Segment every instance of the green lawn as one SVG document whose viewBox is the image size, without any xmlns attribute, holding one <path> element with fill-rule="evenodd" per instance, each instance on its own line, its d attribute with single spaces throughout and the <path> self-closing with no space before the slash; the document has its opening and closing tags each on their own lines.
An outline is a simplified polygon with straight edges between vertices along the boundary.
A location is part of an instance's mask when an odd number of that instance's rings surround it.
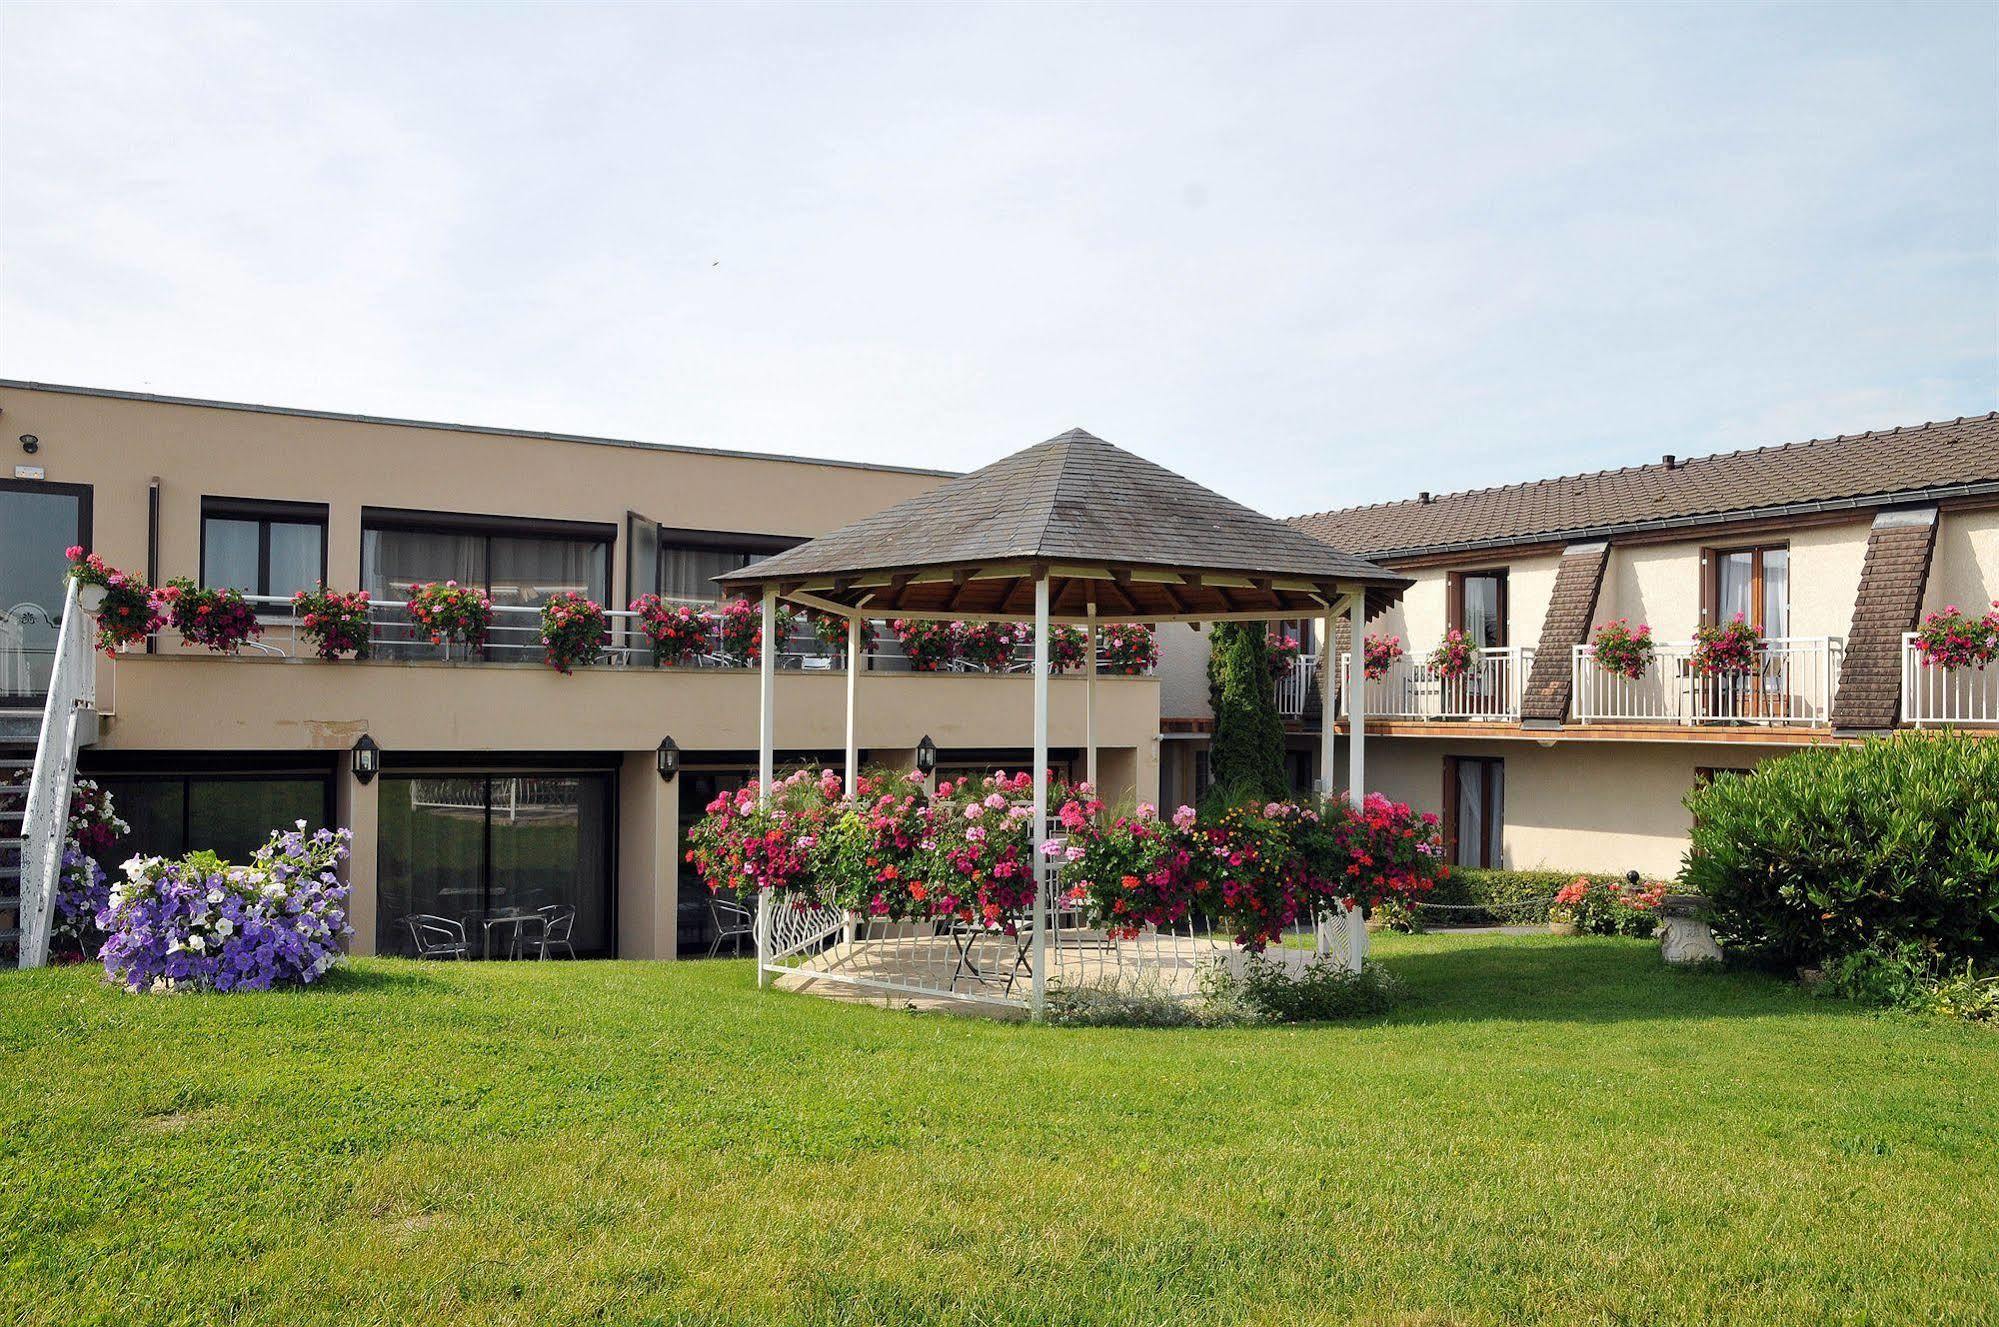
<svg viewBox="0 0 1999 1327">
<path fill-rule="evenodd" d="M 1372 1323 L 1975 1323 L 1999 1316 L 1999 1034 L 1967 1026 L 1872 1015 L 1757 978 L 1667 972 L 1640 941 L 1383 936 L 1376 950 L 1408 985 L 1398 1014 L 1362 1025 L 1227 1031 L 1077 1031 L 927 1016 L 754 991 L 747 963 L 441 966 L 367 960 L 312 993 L 135 999 L 105 988 L 85 969 L 0 975 L 0 1323 L 313 1322 Z"/>
</svg>

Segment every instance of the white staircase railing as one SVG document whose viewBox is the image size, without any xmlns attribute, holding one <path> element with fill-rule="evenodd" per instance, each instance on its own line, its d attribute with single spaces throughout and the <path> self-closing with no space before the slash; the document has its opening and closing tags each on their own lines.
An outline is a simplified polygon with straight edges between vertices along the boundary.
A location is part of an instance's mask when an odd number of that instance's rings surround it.
<svg viewBox="0 0 1999 1327">
<path fill-rule="evenodd" d="M 42 967 L 47 960 L 58 875 L 68 826 L 68 814 L 84 715 L 95 706 L 95 673 L 91 617 L 80 608 L 78 582 L 71 581 L 67 589 L 25 808 L 21 850 L 19 967 Z"/>
</svg>

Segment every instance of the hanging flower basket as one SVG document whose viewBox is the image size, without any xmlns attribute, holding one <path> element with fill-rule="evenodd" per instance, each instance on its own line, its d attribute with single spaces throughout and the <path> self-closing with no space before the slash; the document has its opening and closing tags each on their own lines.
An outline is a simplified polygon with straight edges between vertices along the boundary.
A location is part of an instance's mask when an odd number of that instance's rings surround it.
<svg viewBox="0 0 1999 1327">
<path fill-rule="evenodd" d="M 1273 633 L 1266 637 L 1266 651 L 1272 680 L 1282 680 L 1290 677 L 1296 669 L 1302 646 L 1297 638 L 1286 634 L 1282 635 Z"/>
<path fill-rule="evenodd" d="M 1156 667 L 1159 655 L 1156 634 L 1150 627 L 1137 623 L 1112 623 L 1099 628 L 1099 671 L 1120 675 L 1141 675 Z"/>
<path fill-rule="evenodd" d="M 602 606 L 579 592 L 561 591 L 550 595 L 542 604 L 540 629 L 546 663 L 566 676 L 579 664 L 589 665 L 602 651 L 609 632 L 608 618 Z"/>
<path fill-rule="evenodd" d="M 814 610 L 807 615 L 815 638 L 827 656 L 837 661 L 844 661 L 849 639 L 849 619 L 842 615 Z M 861 649 L 864 654 L 874 651 L 877 637 L 876 626 L 871 620 L 861 619 Z"/>
<path fill-rule="evenodd" d="M 1471 670 L 1477 650 L 1462 630 L 1451 629 L 1428 657 L 1427 664 L 1431 673 L 1439 679 L 1453 680 L 1465 677 Z"/>
<path fill-rule="evenodd" d="M 1738 677 L 1755 671 L 1765 640 L 1760 630 L 1746 621 L 1743 614 L 1737 612 L 1728 623 L 1721 625 L 1704 625 L 1696 630 L 1689 666 L 1696 675 L 1704 677 Z"/>
<path fill-rule="evenodd" d="M 139 644 L 165 624 L 152 591 L 143 581 L 129 576 L 106 563 L 97 553 L 87 553 L 80 545 L 65 549 L 69 564 L 67 575 L 79 582 L 79 600 L 85 610 L 97 616 L 98 647 L 110 654 L 122 646 Z M 85 595 L 97 600 L 93 608 Z"/>
<path fill-rule="evenodd" d="M 1013 662 L 1016 647 L 1024 635 L 1023 624 L 1007 622 L 981 622 L 964 625 L 959 637 L 959 657 L 974 668 L 991 673 L 1004 673 Z"/>
<path fill-rule="evenodd" d="M 297 592 L 292 600 L 300 634 L 314 646 L 319 658 L 331 660 L 350 654 L 358 658 L 368 655 L 370 624 L 370 597 L 367 591 L 342 592 L 329 590 L 322 584 L 313 590 Z"/>
<path fill-rule="evenodd" d="M 1086 665 L 1085 653 L 1087 634 L 1084 628 L 1060 624 L 1051 624 L 1049 636 L 1049 652 L 1051 673 L 1058 674 L 1083 669 Z"/>
<path fill-rule="evenodd" d="M 895 619 L 889 623 L 912 670 L 923 672 L 932 672 L 944 670 L 958 655 L 964 624 L 950 621 L 907 619 Z"/>
<path fill-rule="evenodd" d="M 1626 619 L 1621 618 L 1598 626 L 1592 638 L 1593 656 L 1598 666 L 1606 672 L 1633 680 L 1641 679 L 1650 667 L 1654 656 L 1654 643 L 1649 625 L 1641 624 L 1633 630 Z"/>
<path fill-rule="evenodd" d="M 1371 680 L 1378 680 L 1385 677 L 1395 662 L 1404 657 L 1406 652 L 1400 636 L 1365 636 L 1363 664 L 1365 677 Z"/>
<path fill-rule="evenodd" d="M 763 644 L 762 604 L 739 598 L 722 605 L 715 615 L 719 628 L 721 651 L 731 664 L 742 668 L 760 664 Z M 794 628 L 797 610 L 780 603 L 775 610 L 776 649 L 781 653 Z"/>
<path fill-rule="evenodd" d="M 650 642 L 652 662 L 655 667 L 680 665 L 706 650 L 713 635 L 714 625 L 710 617 L 689 605 L 669 603 L 656 594 L 647 594 L 630 603 L 630 611 L 637 615 L 640 629 Z"/>
<path fill-rule="evenodd" d="M 437 645 L 459 644 L 470 648 L 478 648 L 484 644 L 491 627 L 492 607 L 490 599 L 481 592 L 452 580 L 441 583 L 419 583 L 410 589 L 407 610 L 417 629 Z"/>
<path fill-rule="evenodd" d="M 1972 618 L 1953 604 L 1924 618 L 1915 640 L 1918 654 L 1925 666 L 1951 670 L 1969 667 L 1981 669 L 1999 655 L 1999 601 L 1995 601 L 1993 609 L 1978 618 Z"/>
<path fill-rule="evenodd" d="M 171 579 L 157 594 L 172 625 L 187 643 L 201 645 L 217 652 L 233 654 L 247 641 L 261 635 L 262 629 L 253 609 L 241 592 L 233 588 L 218 589 L 197 587 L 189 577 Z"/>
</svg>

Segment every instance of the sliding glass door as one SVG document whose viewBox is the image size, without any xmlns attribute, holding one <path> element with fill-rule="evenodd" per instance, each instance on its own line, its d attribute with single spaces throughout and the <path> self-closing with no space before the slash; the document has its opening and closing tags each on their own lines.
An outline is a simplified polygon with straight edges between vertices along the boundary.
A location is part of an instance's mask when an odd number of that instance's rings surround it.
<svg viewBox="0 0 1999 1327">
<path fill-rule="evenodd" d="M 575 909 L 572 942 L 578 957 L 609 957 L 613 952 L 614 921 L 611 890 L 612 788 L 608 773 L 519 773 L 383 774 L 379 802 L 377 946 L 381 953 L 406 954 L 414 952 L 408 917 L 419 914 L 439 915 L 462 924 L 475 952 L 495 956 L 510 950 L 518 924 L 511 919 L 552 909 Z"/>
</svg>

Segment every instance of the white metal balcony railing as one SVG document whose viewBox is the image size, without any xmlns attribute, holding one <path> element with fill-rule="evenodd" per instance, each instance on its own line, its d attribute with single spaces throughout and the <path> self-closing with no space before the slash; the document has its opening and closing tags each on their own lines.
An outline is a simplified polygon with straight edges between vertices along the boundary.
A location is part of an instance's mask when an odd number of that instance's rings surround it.
<svg viewBox="0 0 1999 1327">
<path fill-rule="evenodd" d="M 1689 725 L 1706 723 L 1828 726 L 1843 654 L 1843 639 L 1838 637 L 1769 638 L 1758 651 L 1753 669 L 1739 674 L 1701 674 L 1694 669 L 1692 641 L 1656 644 L 1651 662 L 1640 677 L 1630 678 L 1598 666 L 1593 645 L 1574 646 L 1572 661 L 1572 713 L 1576 723 L 1652 722 Z"/>
<path fill-rule="evenodd" d="M 1514 721 L 1519 717 L 1521 691 L 1536 652 L 1532 646 L 1480 650 L 1467 674 L 1454 678 L 1438 677 L 1422 659 L 1405 656 L 1395 661 L 1383 677 L 1367 681 L 1367 711 L 1370 717 L 1392 719 Z M 1319 655 L 1300 655 L 1291 674 L 1277 681 L 1277 705 L 1282 718 L 1296 719 L 1305 715 L 1321 683 Z M 1336 713 L 1346 714 L 1345 684 L 1351 655 L 1343 653 L 1339 658 L 1339 672 L 1334 680 Z"/>
<path fill-rule="evenodd" d="M 368 656 L 377 660 L 538 663 L 543 660 L 539 605 L 494 604 L 485 645 L 433 644 L 409 619 L 405 601 L 375 600 L 371 604 Z M 243 643 L 242 652 L 274 657 L 317 658 L 316 645 L 302 632 L 290 599 L 276 596 L 245 596 L 257 611 L 263 633 Z M 635 612 L 608 609 L 609 632 L 597 664 L 650 670 L 653 651 Z M 809 672 L 844 670 L 843 649 L 832 649 L 820 642 L 802 613 L 776 654 L 777 668 Z M 873 648 L 863 651 L 863 670 L 881 672 L 914 672 L 906 654 L 886 621 L 875 620 Z M 727 650 L 720 622 L 712 622 L 704 645 L 678 668 L 750 668 L 754 663 Z M 1003 674 L 1032 673 L 1032 643 L 1017 644 Z M 717 607 L 712 600 L 668 598 L 666 602 L 703 610 Z M 942 672 L 977 673 L 988 671 L 961 660 L 952 660 Z"/>
<path fill-rule="evenodd" d="M 1912 632 L 1902 636 L 1901 667 L 1902 718 L 1914 726 L 1939 725 L 1999 725 L 1999 664 L 1947 669 L 1926 663 L 1917 647 L 1917 634 Z"/>
</svg>

